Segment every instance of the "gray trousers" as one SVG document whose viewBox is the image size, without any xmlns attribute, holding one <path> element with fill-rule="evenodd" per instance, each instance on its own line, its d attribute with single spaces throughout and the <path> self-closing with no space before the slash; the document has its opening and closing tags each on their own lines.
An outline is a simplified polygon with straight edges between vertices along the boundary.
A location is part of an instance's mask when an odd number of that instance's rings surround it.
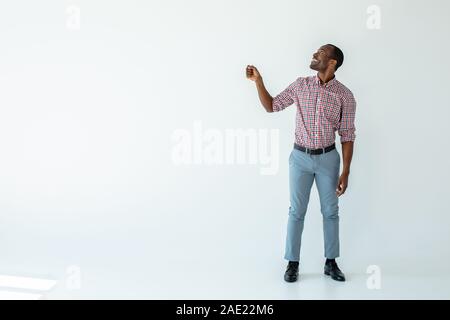
<svg viewBox="0 0 450 320">
<path fill-rule="evenodd" d="M 336 192 L 339 177 L 340 163 L 340 155 L 336 149 L 317 155 L 308 154 L 294 148 L 291 153 L 289 159 L 290 204 L 288 218 L 285 254 L 284 259 L 291 261 L 299 261 L 302 235 L 304 225 L 304 221 L 310 196 L 311 187 L 315 179 L 319 195 L 321 211 L 323 218 L 324 248 L 324 254 L 326 258 L 332 259 L 339 257 L 339 214 L 338 199 Z"/>
</svg>

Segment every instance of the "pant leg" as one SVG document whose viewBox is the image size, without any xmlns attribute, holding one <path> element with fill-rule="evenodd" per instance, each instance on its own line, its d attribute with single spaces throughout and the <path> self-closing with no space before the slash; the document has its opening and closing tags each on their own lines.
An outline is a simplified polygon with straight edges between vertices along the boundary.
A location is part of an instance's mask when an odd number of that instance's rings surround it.
<svg viewBox="0 0 450 320">
<path fill-rule="evenodd" d="M 290 197 L 290 203 L 288 219 L 285 252 L 284 259 L 291 261 L 299 261 L 300 254 L 301 240 L 303 229 L 305 216 L 309 200 L 311 188 L 314 180 L 314 174 L 312 170 L 312 162 L 311 155 L 308 155 L 298 150 L 293 149 L 289 158 L 289 175 Z"/>
<path fill-rule="evenodd" d="M 339 240 L 339 213 L 338 198 L 336 195 L 336 190 L 339 178 L 340 162 L 340 156 L 337 150 L 336 149 L 321 155 L 317 159 L 315 170 L 315 179 L 320 199 L 321 211 L 323 218 L 324 248 L 325 257 L 331 259 L 336 258 L 340 255 Z"/>
</svg>

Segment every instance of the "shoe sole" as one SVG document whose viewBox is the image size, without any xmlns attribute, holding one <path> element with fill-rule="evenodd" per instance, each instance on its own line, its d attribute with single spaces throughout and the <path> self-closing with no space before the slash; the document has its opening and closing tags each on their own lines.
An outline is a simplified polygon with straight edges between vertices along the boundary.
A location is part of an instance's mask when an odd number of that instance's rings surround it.
<svg viewBox="0 0 450 320">
<path fill-rule="evenodd" d="M 332 277 L 329 272 L 326 272 L 325 270 L 324 274 L 328 276 L 331 276 L 332 279 L 336 281 L 343 282 L 345 282 L 345 279 L 339 279 L 335 277 Z"/>
<path fill-rule="evenodd" d="M 298 276 L 294 278 L 284 277 L 284 279 L 285 281 L 290 283 L 295 282 L 298 280 Z"/>
</svg>

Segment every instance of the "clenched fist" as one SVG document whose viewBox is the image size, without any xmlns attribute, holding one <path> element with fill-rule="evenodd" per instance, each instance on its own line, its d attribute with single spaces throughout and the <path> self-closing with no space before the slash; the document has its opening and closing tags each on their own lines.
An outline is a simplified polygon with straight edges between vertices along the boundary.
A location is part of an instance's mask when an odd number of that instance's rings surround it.
<svg viewBox="0 0 450 320">
<path fill-rule="evenodd" d="M 247 65 L 246 70 L 246 77 L 249 79 L 253 81 L 256 81 L 262 77 L 257 69 L 257 68 L 252 65 Z"/>
</svg>

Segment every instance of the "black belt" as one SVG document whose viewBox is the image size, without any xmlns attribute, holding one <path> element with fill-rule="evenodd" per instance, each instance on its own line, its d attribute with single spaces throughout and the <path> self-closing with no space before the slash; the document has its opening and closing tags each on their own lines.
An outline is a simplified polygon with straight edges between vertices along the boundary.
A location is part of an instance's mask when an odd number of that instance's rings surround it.
<svg viewBox="0 0 450 320">
<path fill-rule="evenodd" d="M 308 154 L 313 154 L 315 155 L 325 153 L 335 149 L 335 143 L 327 147 L 318 149 L 312 149 L 306 148 L 295 143 L 294 144 L 294 148 Z"/>
</svg>

